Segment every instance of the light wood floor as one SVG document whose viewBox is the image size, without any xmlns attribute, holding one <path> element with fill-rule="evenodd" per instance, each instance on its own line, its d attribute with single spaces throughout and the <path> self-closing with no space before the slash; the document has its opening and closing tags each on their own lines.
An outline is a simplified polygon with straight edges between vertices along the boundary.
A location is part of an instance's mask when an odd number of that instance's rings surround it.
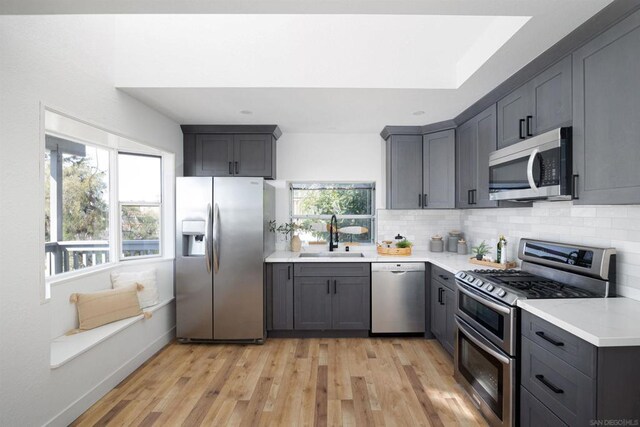
<svg viewBox="0 0 640 427">
<path fill-rule="evenodd" d="M 105 425 L 157 426 L 238 425 L 247 426 L 270 425 L 298 426 L 313 425 L 385 425 L 430 426 L 487 425 L 452 377 L 452 361 L 436 341 L 420 339 L 268 339 L 263 346 L 171 344 L 133 373 L 74 422 L 78 426 Z"/>
</svg>

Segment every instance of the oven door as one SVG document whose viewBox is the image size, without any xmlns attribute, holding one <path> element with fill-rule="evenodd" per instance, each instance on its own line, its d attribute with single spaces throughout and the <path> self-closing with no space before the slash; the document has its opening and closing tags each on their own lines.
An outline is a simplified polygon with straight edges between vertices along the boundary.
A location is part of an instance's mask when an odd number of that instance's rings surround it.
<svg viewBox="0 0 640 427">
<path fill-rule="evenodd" d="M 454 358 L 454 376 L 469 394 L 474 402 L 492 426 L 515 426 L 516 376 L 516 364 L 515 359 L 505 354 L 486 339 L 460 318 L 456 317 L 456 344 Z"/>
<path fill-rule="evenodd" d="M 491 299 L 457 280 L 457 300 L 456 314 L 480 333 L 496 346 L 509 355 L 515 355 L 516 348 L 517 318 L 517 312 L 516 308 L 510 306 Z"/>
<path fill-rule="evenodd" d="M 570 152 L 570 141 L 559 139 L 548 141 L 549 137 L 540 141 L 537 137 L 494 152 L 490 156 L 489 167 L 490 183 L 489 188 L 491 200 L 524 200 L 549 198 L 556 199 L 571 198 L 570 182 L 571 177 Z"/>
</svg>

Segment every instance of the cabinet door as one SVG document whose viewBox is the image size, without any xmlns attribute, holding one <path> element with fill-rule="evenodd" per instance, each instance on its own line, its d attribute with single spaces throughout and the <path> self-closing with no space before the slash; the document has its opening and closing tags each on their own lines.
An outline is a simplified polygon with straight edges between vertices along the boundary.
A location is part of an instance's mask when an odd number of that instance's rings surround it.
<svg viewBox="0 0 640 427">
<path fill-rule="evenodd" d="M 232 165 L 233 159 L 234 135 L 203 134 L 196 135 L 195 146 L 195 167 L 192 168 L 196 176 L 209 176 L 220 177 L 233 175 Z"/>
<path fill-rule="evenodd" d="M 276 263 L 272 265 L 272 277 L 270 299 L 267 303 L 271 305 L 271 329 L 276 330 L 291 330 L 294 326 L 293 322 L 294 306 L 293 265 L 289 263 L 285 264 Z"/>
<path fill-rule="evenodd" d="M 294 324 L 295 329 L 327 330 L 332 328 L 331 307 L 332 294 L 331 293 L 332 281 L 331 277 L 303 277 L 294 279 L 294 309 L 295 313 Z"/>
<path fill-rule="evenodd" d="M 370 282 L 368 277 L 341 277 L 332 279 L 333 292 L 332 303 L 332 328 L 338 330 L 352 329 L 359 330 L 368 330 L 370 323 Z"/>
<path fill-rule="evenodd" d="M 457 176 L 456 185 L 456 207 L 461 208 L 466 208 L 471 206 L 471 191 L 475 189 L 477 169 L 477 147 L 476 124 L 475 118 L 463 123 L 457 130 L 456 135 L 457 140 L 456 149 L 456 172 Z"/>
<path fill-rule="evenodd" d="M 387 160 L 389 166 L 388 171 L 388 198 L 387 208 L 394 209 L 422 209 L 422 136 L 418 135 L 395 135 L 390 137 L 387 143 L 391 145 L 387 151 L 389 157 Z"/>
<path fill-rule="evenodd" d="M 444 348 L 452 355 L 454 354 L 455 340 L 455 313 L 456 309 L 455 292 L 448 288 L 444 287 L 442 298 L 444 305 L 444 328 L 442 342 Z"/>
<path fill-rule="evenodd" d="M 527 116 L 531 114 L 531 105 L 530 88 L 529 84 L 525 84 L 497 102 L 497 123 L 498 127 L 497 134 L 497 148 L 500 149 L 514 144 L 524 139 L 526 135 L 525 123 L 520 121 L 526 119 Z"/>
<path fill-rule="evenodd" d="M 455 208 L 455 133 L 453 129 L 423 136 L 423 208 Z"/>
<path fill-rule="evenodd" d="M 496 136 L 496 106 L 495 104 L 490 107 L 475 117 L 475 123 L 477 138 L 477 156 L 476 165 L 477 163 L 475 190 L 473 194 L 473 200 L 474 207 L 496 207 L 498 202 L 489 200 L 489 157 L 492 152 L 496 150 L 497 139 Z"/>
<path fill-rule="evenodd" d="M 527 135 L 537 135 L 559 127 L 572 125 L 572 65 L 571 56 L 568 56 L 552 66 L 534 78 L 531 83 L 532 109 L 531 117 L 526 125 L 530 131 Z"/>
<path fill-rule="evenodd" d="M 640 56 L 637 51 L 640 44 L 640 12 L 636 12 L 572 54 L 574 71 L 573 88 L 574 101 L 573 106 L 574 118 L 573 122 L 574 174 L 578 174 L 578 204 L 640 204 L 640 174 L 637 169 L 640 162 L 640 76 Z"/>
<path fill-rule="evenodd" d="M 272 167 L 273 169 L 273 144 L 271 135 L 259 134 L 241 134 L 234 137 L 234 173 L 236 176 L 251 177 L 262 177 L 273 178 Z"/>
<path fill-rule="evenodd" d="M 521 427 L 556 427 L 567 426 L 567 424 L 563 422 L 545 406 L 528 392 L 524 387 L 521 387 L 520 392 L 520 423 Z"/>
<path fill-rule="evenodd" d="M 442 304 L 442 294 L 444 286 L 440 284 L 436 281 L 432 279 L 431 284 L 431 308 L 430 312 L 431 320 L 431 331 L 434 335 L 436 339 L 442 343 L 442 339 L 444 331 L 444 307 Z"/>
</svg>

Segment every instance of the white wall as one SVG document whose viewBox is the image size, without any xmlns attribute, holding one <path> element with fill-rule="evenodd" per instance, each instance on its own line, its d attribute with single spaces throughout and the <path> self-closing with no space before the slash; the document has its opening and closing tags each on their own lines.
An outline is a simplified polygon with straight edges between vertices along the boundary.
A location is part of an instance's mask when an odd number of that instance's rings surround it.
<svg viewBox="0 0 640 427">
<path fill-rule="evenodd" d="M 470 247 L 486 241 L 493 249 L 497 243 L 498 235 L 504 234 L 507 240 L 508 256 L 510 260 L 517 260 L 517 251 L 520 238 L 529 238 L 600 247 L 613 247 L 617 249 L 617 287 L 620 295 L 640 300 L 640 205 L 620 206 L 583 206 L 575 205 L 571 202 L 536 202 L 533 207 L 517 208 L 454 210 L 386 210 L 378 212 L 378 231 L 382 238 L 399 232 L 414 237 L 418 250 L 428 250 L 428 237 L 437 233 L 443 236 L 452 229 L 459 229 L 463 231 Z M 469 269 L 475 268 L 471 263 Z"/>
<path fill-rule="evenodd" d="M 293 181 L 325 181 L 342 182 L 347 181 L 376 182 L 376 208 L 384 207 L 385 194 L 384 189 L 384 173 L 383 160 L 384 142 L 379 134 L 356 134 L 322 133 L 313 134 L 291 133 L 284 133 L 277 142 L 277 179 L 271 182 L 276 188 L 276 222 L 280 224 L 289 221 L 289 191 L 287 183 Z M 279 239 L 279 248 L 283 247 L 283 241 Z"/>
<path fill-rule="evenodd" d="M 134 366 L 142 362 L 171 333 L 174 322 L 173 307 L 158 311 L 152 320 L 104 342 L 98 347 L 56 370 L 49 368 L 50 339 L 56 315 L 54 302 L 41 304 L 42 277 L 39 262 L 43 248 L 43 187 L 40 166 L 43 153 L 41 143 L 41 104 L 139 141 L 176 154 L 177 175 L 182 171 L 182 135 L 177 124 L 130 97 L 114 89 L 113 81 L 114 39 L 114 18 L 110 16 L 0 16 L 0 216 L 0 425 L 42 425 L 52 420 L 66 408 L 70 408 L 56 423 L 63 424 L 77 411 L 87 407 L 97 395 L 105 392 Z"/>
</svg>

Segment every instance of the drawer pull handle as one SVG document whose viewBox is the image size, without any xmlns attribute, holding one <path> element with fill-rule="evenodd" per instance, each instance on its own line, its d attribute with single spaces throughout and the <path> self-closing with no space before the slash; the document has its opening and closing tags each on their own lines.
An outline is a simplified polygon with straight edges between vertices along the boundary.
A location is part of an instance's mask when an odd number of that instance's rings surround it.
<svg viewBox="0 0 640 427">
<path fill-rule="evenodd" d="M 448 277 L 443 275 L 440 275 L 438 276 L 444 280 L 449 280 L 449 279 Z"/>
<path fill-rule="evenodd" d="M 534 376 L 537 379 L 548 388 L 557 394 L 561 394 L 565 392 L 551 383 L 547 380 L 546 380 L 544 376 L 540 374 Z"/>
<path fill-rule="evenodd" d="M 545 333 L 541 331 L 536 331 L 535 334 L 545 340 L 554 345 L 559 347 L 564 346 L 564 343 L 559 341 L 557 341 L 545 335 Z"/>
</svg>

